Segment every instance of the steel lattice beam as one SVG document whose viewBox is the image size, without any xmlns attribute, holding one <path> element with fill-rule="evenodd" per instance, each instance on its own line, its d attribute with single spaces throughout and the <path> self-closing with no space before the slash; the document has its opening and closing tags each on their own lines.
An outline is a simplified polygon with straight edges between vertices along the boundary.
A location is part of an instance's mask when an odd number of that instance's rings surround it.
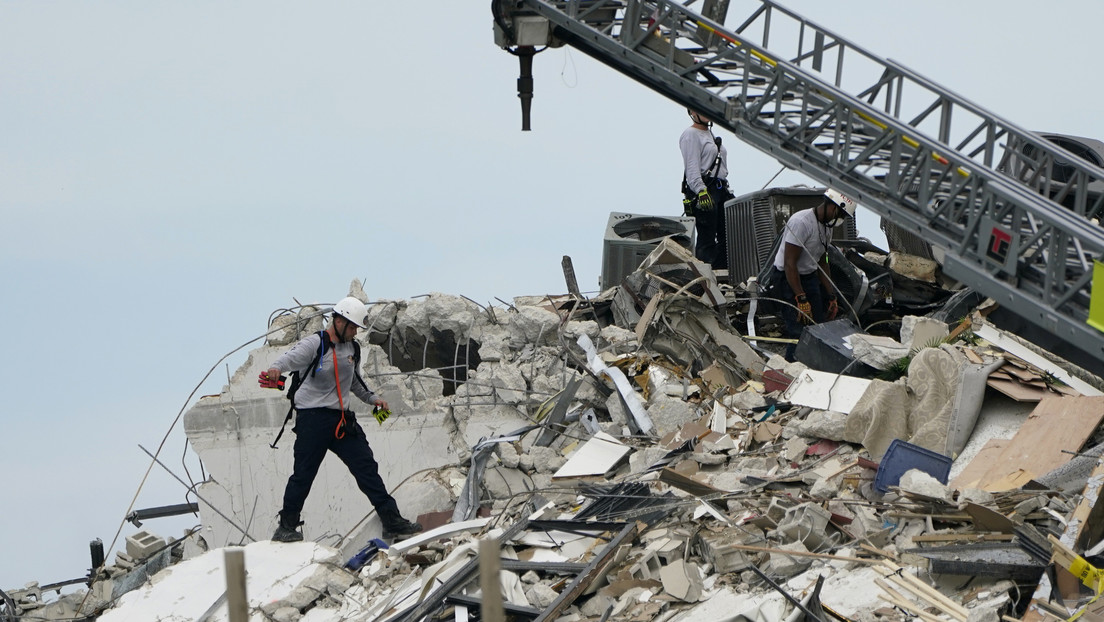
<svg viewBox="0 0 1104 622">
<path fill-rule="evenodd" d="M 1065 341 L 1104 361 L 1104 334 L 1087 325 L 1092 260 L 1104 256 L 1104 230 L 1088 218 L 1104 214 L 1104 198 L 1092 199 L 1088 184 L 1104 180 L 1104 171 L 1036 135 L 998 117 L 896 63 L 880 58 L 768 0 L 764 0 L 733 32 L 671 0 L 511 0 L 511 14 L 540 15 L 552 25 L 552 35 L 686 107 L 697 109 L 744 141 L 819 182 L 851 194 L 862 205 L 947 251 L 943 270 Z M 1066 166 L 1062 182 L 1051 178 L 1057 161 Z"/>
</svg>

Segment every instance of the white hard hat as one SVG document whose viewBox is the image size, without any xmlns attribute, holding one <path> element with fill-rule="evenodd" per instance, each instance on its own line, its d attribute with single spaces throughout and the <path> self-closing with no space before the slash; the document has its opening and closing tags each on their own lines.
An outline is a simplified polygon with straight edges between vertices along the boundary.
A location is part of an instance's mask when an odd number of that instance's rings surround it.
<svg viewBox="0 0 1104 622">
<path fill-rule="evenodd" d="M 359 300 L 353 297 L 346 297 L 337 303 L 333 308 L 333 313 L 342 317 L 361 328 L 366 328 L 366 323 L 368 311 L 366 305 Z"/>
<path fill-rule="evenodd" d="M 857 206 L 853 200 L 837 190 L 831 189 L 827 189 L 823 196 L 839 207 L 845 212 L 847 217 L 854 217 Z"/>
</svg>

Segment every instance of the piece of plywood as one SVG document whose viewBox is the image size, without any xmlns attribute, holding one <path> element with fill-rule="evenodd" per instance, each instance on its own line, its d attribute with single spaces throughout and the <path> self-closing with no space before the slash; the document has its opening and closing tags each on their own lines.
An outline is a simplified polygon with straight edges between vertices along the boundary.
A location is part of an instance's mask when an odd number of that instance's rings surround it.
<svg viewBox="0 0 1104 622">
<path fill-rule="evenodd" d="M 988 386 L 998 391 L 1019 402 L 1038 402 L 1047 394 L 1046 390 L 1033 387 L 1024 384 L 1018 381 L 997 379 L 991 377 L 986 381 Z"/>
<path fill-rule="evenodd" d="M 972 488 L 977 488 L 980 481 L 999 458 L 1006 446 L 1010 443 L 1010 439 L 990 439 L 965 467 L 962 472 L 958 474 L 950 484 L 951 489 L 964 490 Z"/>
<path fill-rule="evenodd" d="M 993 492 L 1015 488 L 1028 479 L 1039 477 L 1068 462 L 1073 456 L 1063 451 L 1078 452 L 1104 417 L 1104 397 L 1083 397 L 1059 396 L 1051 394 L 1042 399 L 992 466 L 981 479 L 979 488 Z"/>
</svg>

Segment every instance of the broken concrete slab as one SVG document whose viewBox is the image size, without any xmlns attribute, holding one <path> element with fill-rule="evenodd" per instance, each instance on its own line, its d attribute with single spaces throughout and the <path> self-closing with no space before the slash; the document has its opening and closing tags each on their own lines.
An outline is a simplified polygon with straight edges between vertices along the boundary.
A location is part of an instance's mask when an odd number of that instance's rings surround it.
<svg viewBox="0 0 1104 622">
<path fill-rule="evenodd" d="M 871 384 L 870 380 L 809 369 L 805 369 L 799 375 L 794 377 L 794 381 L 782 395 L 781 399 L 795 405 L 806 406 L 820 410 L 830 410 L 843 413 L 849 413 Z"/>
<path fill-rule="evenodd" d="M 199 619 L 220 597 L 225 590 L 223 563 L 224 551 L 218 550 L 171 566 L 157 581 L 121 597 L 115 608 L 98 617 L 105 622 L 137 622 L 157 619 L 169 622 L 189 622 Z M 246 569 L 246 592 L 251 608 L 259 610 L 263 606 L 272 609 L 274 603 L 281 603 L 293 595 L 300 586 L 320 580 L 318 576 L 332 573 L 331 567 L 341 561 L 334 550 L 309 542 L 287 544 L 267 542 L 256 542 L 244 547 Z M 319 598 L 318 591 L 312 591 L 310 602 Z"/>
</svg>

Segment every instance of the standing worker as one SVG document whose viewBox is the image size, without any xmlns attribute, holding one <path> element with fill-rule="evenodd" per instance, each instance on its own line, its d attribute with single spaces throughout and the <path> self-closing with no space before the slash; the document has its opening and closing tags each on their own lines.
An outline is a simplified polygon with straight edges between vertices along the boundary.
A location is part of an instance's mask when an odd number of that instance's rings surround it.
<svg viewBox="0 0 1104 622">
<path fill-rule="evenodd" d="M 832 229 L 854 216 L 856 208 L 855 202 L 835 189 L 827 189 L 821 203 L 812 208 L 799 211 L 791 216 L 786 224 L 774 262 L 772 281 L 778 284 L 778 297 L 788 302 L 793 301 L 796 306 L 784 305 L 782 309 L 785 336 L 794 339 L 800 337 L 803 325 L 834 320 L 838 312 L 837 295 L 829 275 L 827 251 L 832 239 Z M 786 349 L 785 358 L 792 362 L 797 345 L 791 343 Z"/>
<path fill-rule="evenodd" d="M 298 372 L 300 381 L 293 381 L 293 405 L 296 411 L 293 472 L 286 486 L 278 526 L 271 540 L 282 542 L 302 541 L 300 514 L 315 477 L 327 452 L 332 451 L 345 463 L 360 489 L 370 500 L 381 520 L 385 538 L 421 532 L 421 525 L 404 518 L 400 513 L 395 499 L 388 493 L 364 432 L 346 403 L 355 395 L 366 403 L 387 411 L 387 402 L 369 389 L 359 375 L 359 345 L 354 341 L 358 328 L 365 328 L 368 307 L 356 298 L 346 297 L 334 306 L 330 322 L 326 330 L 302 339 L 275 361 L 270 369 L 260 374 L 260 386 L 268 388 L 276 387 L 284 370 Z"/>
<path fill-rule="evenodd" d="M 714 137 L 710 129 L 713 124 L 699 113 L 688 109 L 692 124 L 680 136 L 679 144 L 684 166 L 684 174 L 682 185 L 684 213 L 695 218 L 696 236 L 695 256 L 717 269 L 727 269 L 728 263 L 724 211 L 724 203 L 732 197 L 728 183 L 727 152 L 720 137 Z"/>
</svg>

